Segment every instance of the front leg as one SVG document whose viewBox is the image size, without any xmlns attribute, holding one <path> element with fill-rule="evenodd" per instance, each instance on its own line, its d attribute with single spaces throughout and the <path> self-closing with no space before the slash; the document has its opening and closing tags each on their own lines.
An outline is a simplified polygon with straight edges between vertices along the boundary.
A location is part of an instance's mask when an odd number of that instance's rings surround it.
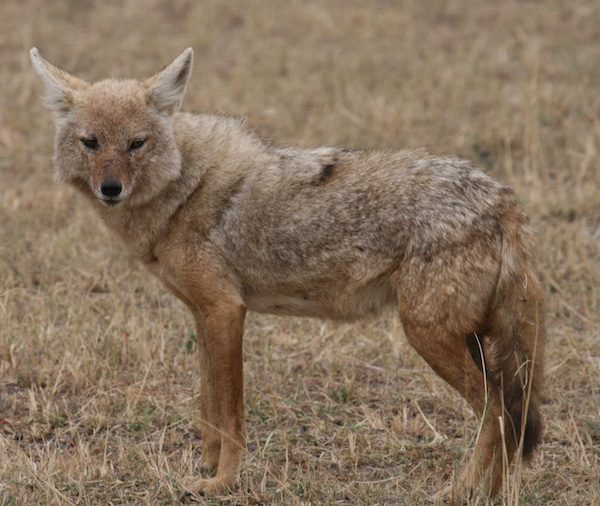
<svg viewBox="0 0 600 506">
<path fill-rule="evenodd" d="M 243 373 L 242 344 L 243 326 L 246 310 L 243 305 L 219 302 L 201 307 L 199 321 L 202 358 L 202 411 L 210 416 L 204 432 L 206 436 L 203 450 L 206 454 L 202 462 L 209 467 L 216 465 L 216 474 L 213 478 L 198 481 L 190 490 L 212 495 L 221 493 L 234 485 L 237 478 L 241 457 L 245 447 L 245 432 L 243 408 Z"/>
<path fill-rule="evenodd" d="M 202 467 L 216 469 L 215 477 L 196 481 L 187 491 L 211 495 L 223 493 L 234 485 L 237 479 L 242 454 L 245 449 L 245 432 L 243 406 L 243 373 L 242 344 L 243 330 L 246 308 L 240 295 L 238 284 L 229 267 L 221 262 L 219 256 L 212 252 L 209 244 L 197 245 L 192 249 L 188 248 L 189 238 L 174 236 L 154 250 L 158 261 L 153 270 L 173 293 L 186 303 L 196 318 L 201 371 L 201 402 L 200 423 L 203 439 Z"/>
<path fill-rule="evenodd" d="M 197 322 L 197 341 L 200 360 L 201 391 L 200 394 L 200 413 L 199 422 L 202 439 L 201 466 L 202 469 L 212 475 L 217 471 L 221 446 L 221 435 L 219 431 L 218 399 L 217 390 L 214 386 L 206 343 L 206 336 L 205 327 L 200 316 L 196 316 Z"/>
<path fill-rule="evenodd" d="M 234 289 L 227 293 L 222 279 L 217 276 L 205 276 L 198 280 L 195 276 L 181 276 L 177 285 L 171 279 L 178 280 L 176 276 L 167 276 L 160 272 L 156 272 L 168 289 L 189 307 L 196 320 L 197 340 L 200 359 L 201 390 L 200 395 L 200 429 L 203 443 L 201 458 L 201 468 L 211 473 L 217 472 L 212 480 L 200 480 L 191 488 L 191 492 L 219 493 L 232 486 L 236 478 L 242 452 L 245 448 L 245 431 L 243 415 L 243 378 L 242 345 L 243 327 L 246 310 L 236 296 Z M 221 286 L 216 292 L 209 288 Z M 223 439 L 227 439 L 227 444 L 222 444 Z M 218 304 L 212 300 L 222 300 Z"/>
</svg>

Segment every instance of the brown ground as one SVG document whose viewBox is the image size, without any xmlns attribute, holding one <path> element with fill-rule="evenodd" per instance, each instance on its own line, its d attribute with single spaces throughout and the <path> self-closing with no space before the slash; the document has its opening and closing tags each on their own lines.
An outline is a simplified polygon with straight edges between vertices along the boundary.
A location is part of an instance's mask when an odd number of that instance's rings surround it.
<svg viewBox="0 0 600 506">
<path fill-rule="evenodd" d="M 397 148 L 425 146 L 437 154 L 454 153 L 473 160 L 496 177 L 514 186 L 537 228 L 542 271 L 549 297 L 548 378 L 543 410 L 547 429 L 542 447 L 530 468 L 523 469 L 524 483 L 505 498 L 507 504 L 600 504 L 600 5 L 593 1 L 498 2 L 490 1 L 241 1 L 43 1 L 1 0 L 0 19 L 0 499 L 6 504 L 170 504 L 177 501 L 188 478 L 198 474 L 199 437 L 193 421 L 197 411 L 198 379 L 193 327 L 185 308 L 128 258 L 82 200 L 51 181 L 51 116 L 39 103 L 40 86 L 29 65 L 27 50 L 35 44 L 48 59 L 90 80 L 112 75 L 146 77 L 190 45 L 196 49 L 196 64 L 185 108 L 248 116 L 249 124 L 276 143 L 305 146 L 340 145 L 357 148 Z M 227 500 L 236 504 L 423 504 L 451 478 L 461 459 L 469 456 L 477 424 L 463 401 L 432 374 L 405 342 L 394 315 L 355 325 L 250 315 L 245 347 L 249 444 L 240 487 Z"/>
</svg>

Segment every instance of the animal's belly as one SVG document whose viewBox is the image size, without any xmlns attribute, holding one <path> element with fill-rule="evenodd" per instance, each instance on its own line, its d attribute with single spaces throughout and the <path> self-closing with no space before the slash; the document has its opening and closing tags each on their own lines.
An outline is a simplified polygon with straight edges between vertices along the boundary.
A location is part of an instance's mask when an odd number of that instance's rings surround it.
<svg viewBox="0 0 600 506">
<path fill-rule="evenodd" d="M 337 285 L 324 290 L 302 293 L 291 293 L 269 294 L 259 291 L 248 293 L 244 296 L 244 301 L 249 309 L 256 312 L 283 315 L 315 317 L 349 321 L 377 314 L 383 306 L 393 303 L 396 299 L 394 291 L 384 278 L 362 286 L 356 287 Z"/>
<path fill-rule="evenodd" d="M 256 312 L 272 314 L 296 316 L 321 317 L 333 317 L 331 309 L 326 306 L 322 301 L 311 300 L 304 297 L 298 297 L 286 295 L 255 295 L 245 296 L 244 301 L 249 309 Z"/>
</svg>

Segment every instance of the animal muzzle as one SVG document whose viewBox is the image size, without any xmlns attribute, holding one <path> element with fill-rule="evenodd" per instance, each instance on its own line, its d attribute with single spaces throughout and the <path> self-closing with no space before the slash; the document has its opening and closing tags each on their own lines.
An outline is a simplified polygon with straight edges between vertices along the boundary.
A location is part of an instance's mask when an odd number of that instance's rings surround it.
<svg viewBox="0 0 600 506">
<path fill-rule="evenodd" d="M 122 183 L 118 180 L 113 178 L 109 178 L 101 183 L 100 189 L 102 196 L 102 200 L 106 203 L 110 205 L 114 205 L 120 202 L 120 198 L 123 192 L 123 187 Z"/>
</svg>

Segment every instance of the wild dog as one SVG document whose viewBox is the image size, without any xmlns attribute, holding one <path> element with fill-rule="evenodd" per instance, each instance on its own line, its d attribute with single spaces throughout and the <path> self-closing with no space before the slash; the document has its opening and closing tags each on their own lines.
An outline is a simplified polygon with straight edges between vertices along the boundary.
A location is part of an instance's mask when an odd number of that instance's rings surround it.
<svg viewBox="0 0 600 506">
<path fill-rule="evenodd" d="M 535 272 L 529 223 L 512 190 L 488 177 L 464 160 L 431 156 L 421 151 L 365 152 L 334 148 L 298 149 L 273 147 L 251 132 L 242 121 L 217 115 L 178 113 L 192 69 L 193 52 L 190 47 L 164 69 L 145 81 L 108 79 L 91 84 L 51 65 L 34 49 L 29 53 L 35 70 L 43 82 L 45 103 L 53 110 L 55 123 L 54 168 L 57 181 L 71 184 L 90 200 L 107 226 L 121 238 L 127 249 L 187 305 L 195 317 L 200 351 L 202 466 L 214 476 L 196 481 L 192 491 L 218 495 L 235 484 L 245 443 L 243 404 L 242 338 L 246 311 L 352 320 L 377 313 L 384 305 L 397 305 L 407 340 L 434 371 L 464 397 L 482 421 L 472 461 L 462 470 L 454 495 L 470 495 L 479 484 L 490 496 L 497 492 L 503 480 L 503 462 L 516 456 L 529 458 L 541 439 L 542 427 L 539 409 L 544 339 L 542 292 Z"/>
</svg>

